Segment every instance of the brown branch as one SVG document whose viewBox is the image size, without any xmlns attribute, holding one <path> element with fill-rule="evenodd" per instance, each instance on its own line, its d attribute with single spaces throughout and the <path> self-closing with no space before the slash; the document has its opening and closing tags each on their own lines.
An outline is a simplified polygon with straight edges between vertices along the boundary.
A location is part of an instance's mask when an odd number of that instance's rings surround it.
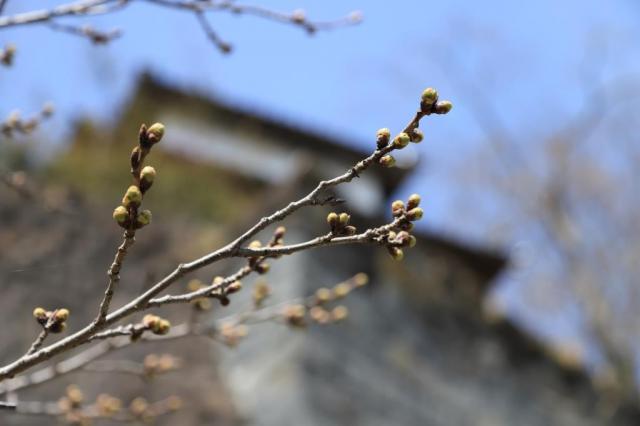
<svg viewBox="0 0 640 426">
<path fill-rule="evenodd" d="M 230 53 L 233 47 L 227 42 L 221 39 L 215 31 L 207 19 L 203 12 L 197 11 L 195 15 L 202 29 L 209 40 L 223 53 Z"/>
<path fill-rule="evenodd" d="M 41 347 L 49 333 L 49 329 L 48 327 L 44 327 L 40 334 L 38 336 L 29 349 L 26 354 L 29 355 L 33 353 Z"/>
<path fill-rule="evenodd" d="M 202 295 L 201 290 L 183 295 L 152 299 L 188 273 L 223 259 L 252 254 L 240 248 L 245 242 L 270 225 L 280 221 L 305 206 L 323 205 L 329 202 L 332 198 L 321 198 L 320 193 L 325 190 L 350 181 L 390 152 L 401 147 L 395 140 L 390 142 L 388 138 L 383 145 L 378 140 L 378 148 L 369 156 L 359 162 L 343 174 L 329 180 L 321 181 L 318 186 L 304 197 L 291 203 L 284 208 L 262 219 L 238 238 L 224 247 L 191 262 L 178 265 L 176 269 L 135 299 L 108 315 L 101 322 L 95 321 L 73 334 L 33 353 L 22 357 L 0 369 L 0 381 L 13 376 L 58 354 L 86 343 L 99 331 L 116 322 L 136 312 L 144 311 L 150 307 L 180 301 L 185 302 Z M 450 103 L 436 103 L 437 95 L 431 88 L 435 100 L 426 104 L 423 99 L 420 109 L 403 131 L 411 135 L 417 127 L 421 118 L 434 112 L 444 114 L 452 108 Z M 358 238 L 366 239 L 373 237 L 361 235 L 352 240 L 347 237 L 332 238 L 328 240 L 342 243 L 351 242 L 360 242 Z M 145 155 L 144 151 L 132 157 L 132 174 L 136 176 L 134 164 L 140 166 Z M 251 273 L 252 267 L 246 267 L 237 272 L 239 277 Z M 229 278 L 217 288 L 223 289 L 230 284 Z M 141 130 L 141 139 L 145 132 L 145 126 Z M 288 250 L 297 250 L 294 246 Z"/>
<path fill-rule="evenodd" d="M 125 257 L 129 248 L 135 243 L 135 231 L 131 230 L 125 230 L 123 237 L 123 241 L 118 248 L 113 262 L 108 271 L 109 282 L 105 291 L 104 297 L 100 305 L 98 317 L 95 320 L 97 324 L 103 323 L 108 313 L 109 307 L 116 287 L 120 280 L 120 276 L 119 274 Z"/>
<path fill-rule="evenodd" d="M 80 26 L 67 25 L 54 22 L 51 22 L 47 25 L 53 30 L 63 32 L 87 38 L 95 44 L 106 44 L 121 36 L 122 32 L 118 29 L 113 29 L 109 31 L 103 31 L 97 30 L 88 25 Z"/>
<path fill-rule="evenodd" d="M 128 1 L 122 2 L 118 0 L 80 0 L 57 6 L 52 9 L 44 9 L 33 11 L 25 12 L 9 16 L 0 17 L 0 28 L 4 28 L 39 23 L 49 21 L 56 18 L 67 16 L 75 16 L 108 13 L 114 9 L 108 8 L 101 8 L 101 6 L 105 6 L 111 3 L 128 4 Z"/>
</svg>

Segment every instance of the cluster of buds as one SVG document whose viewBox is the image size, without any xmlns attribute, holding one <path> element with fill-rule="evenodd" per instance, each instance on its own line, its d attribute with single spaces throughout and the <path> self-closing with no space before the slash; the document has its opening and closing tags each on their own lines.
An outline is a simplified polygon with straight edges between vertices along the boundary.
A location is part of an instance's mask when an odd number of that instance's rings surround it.
<svg viewBox="0 0 640 426">
<path fill-rule="evenodd" d="M 332 212 L 327 215 L 327 222 L 333 235 L 355 235 L 357 231 L 356 227 L 348 224 L 351 218 L 349 214 L 343 212 L 339 214 L 334 212 Z"/>
<path fill-rule="evenodd" d="M 227 346 L 232 347 L 236 347 L 240 341 L 248 335 L 248 328 L 246 325 L 242 324 L 225 323 L 219 328 L 219 333 L 223 341 Z"/>
<path fill-rule="evenodd" d="M 265 281 L 259 281 L 254 285 L 253 290 L 252 297 L 254 305 L 257 308 L 261 307 L 265 300 L 270 296 L 271 292 L 271 288 Z"/>
<path fill-rule="evenodd" d="M 421 98 L 421 103 L 420 105 L 422 113 L 429 114 L 433 113 L 438 114 L 446 114 L 451 110 L 453 106 L 451 102 L 446 100 L 440 101 L 438 93 L 436 89 L 432 88 L 428 88 L 423 91 Z"/>
<path fill-rule="evenodd" d="M 171 327 L 171 323 L 167 320 L 152 314 L 148 314 L 143 317 L 142 323 L 145 329 L 150 330 L 153 334 L 160 335 L 164 335 L 169 332 Z"/>
<path fill-rule="evenodd" d="M 205 297 L 201 297 L 203 298 L 198 298 L 192 301 L 193 308 L 197 311 L 207 311 L 211 309 L 212 305 L 211 300 Z M 187 285 L 187 291 L 192 292 L 197 291 L 205 287 L 204 283 L 198 279 L 194 279 L 189 281 Z"/>
<path fill-rule="evenodd" d="M 397 200 L 392 203 L 391 208 L 392 215 L 396 218 L 403 218 L 399 225 L 398 229 L 390 231 L 386 237 L 387 248 L 391 256 L 397 260 L 402 260 L 404 256 L 403 248 L 411 248 L 415 246 L 417 238 L 409 233 L 413 228 L 413 222 L 419 220 L 423 217 L 423 209 L 419 207 L 422 198 L 417 194 L 412 194 L 408 199 L 406 204 L 401 200 Z"/>
<path fill-rule="evenodd" d="M 72 409 L 76 409 L 80 407 L 84 399 L 84 394 L 77 385 L 72 384 L 67 387 L 65 391 L 65 395 L 58 401 L 59 407 L 63 412 L 68 411 Z"/>
<path fill-rule="evenodd" d="M 41 109 L 35 116 L 27 119 L 23 119 L 19 111 L 12 111 L 9 115 L 0 125 L 0 130 L 2 134 L 9 138 L 13 137 L 16 134 L 28 135 L 34 131 L 42 121 L 50 117 L 54 112 L 53 104 L 46 102 Z"/>
<path fill-rule="evenodd" d="M 170 396 L 164 400 L 150 403 L 144 398 L 140 397 L 133 399 L 129 405 L 129 412 L 135 421 L 137 420 L 143 423 L 151 423 L 158 417 L 164 414 L 177 411 L 183 406 L 182 400 L 176 396 Z"/>
<path fill-rule="evenodd" d="M 348 314 L 348 310 L 346 306 L 340 305 L 329 310 L 323 306 L 314 306 L 309 309 L 309 318 L 317 324 L 324 325 L 332 323 L 341 321 L 347 318 Z"/>
<path fill-rule="evenodd" d="M 149 354 L 144 358 L 143 365 L 144 375 L 149 378 L 154 376 L 172 371 L 178 369 L 182 362 L 177 358 L 169 354 L 155 355 L 157 354 Z"/>
<path fill-rule="evenodd" d="M 282 315 L 285 321 L 290 325 L 296 327 L 304 327 L 306 324 L 305 320 L 306 314 L 307 309 L 305 305 L 301 304 L 292 304 L 287 306 L 283 310 Z"/>
<path fill-rule="evenodd" d="M 341 321 L 347 318 L 348 314 L 348 310 L 346 306 L 339 305 L 332 308 L 328 306 L 330 303 L 343 298 L 347 296 L 352 290 L 363 287 L 368 283 L 369 279 L 365 273 L 360 273 L 347 280 L 336 285 L 332 289 L 324 287 L 317 290 L 314 295 L 308 298 L 305 304 L 294 304 L 286 306 L 282 312 L 282 316 L 286 323 L 295 327 L 302 327 L 306 325 L 306 320 L 307 316 L 311 321 L 322 325 Z"/>
<path fill-rule="evenodd" d="M 10 44 L 6 44 L 4 48 L 0 50 L 0 63 L 5 66 L 11 66 L 13 63 L 16 51 L 16 48 L 14 44 L 8 43 Z"/>
<path fill-rule="evenodd" d="M 381 150 L 385 149 L 387 152 L 398 149 L 403 149 L 411 143 L 419 143 L 423 141 L 424 135 L 422 131 L 418 128 L 419 120 L 422 116 L 433 114 L 447 114 L 452 108 L 452 103 L 449 101 L 439 101 L 437 91 L 432 88 L 428 88 L 423 91 L 421 98 L 420 107 L 417 119 L 403 131 L 391 139 L 391 131 L 387 128 L 378 129 L 376 136 L 376 141 L 377 149 Z M 385 154 L 378 159 L 378 163 L 382 166 L 387 168 L 395 166 L 396 162 L 395 158 L 389 154 Z"/>
<path fill-rule="evenodd" d="M 133 418 L 138 419 L 145 423 L 148 423 L 152 421 L 154 417 L 150 410 L 150 406 L 148 402 L 145 398 L 141 397 L 137 397 L 130 402 L 129 407 L 129 411 Z"/>
<path fill-rule="evenodd" d="M 250 267 L 257 272 L 262 275 L 268 273 L 270 269 L 270 265 L 266 262 L 265 262 L 263 257 L 252 257 L 248 259 Z M 258 249 L 262 248 L 262 243 L 258 240 L 253 240 L 249 245 L 249 249 Z"/>
<path fill-rule="evenodd" d="M 248 259 L 249 265 L 252 269 L 262 275 L 268 273 L 270 269 L 270 265 L 265 262 L 265 258 L 259 256 L 257 257 L 251 257 Z M 284 237 L 286 233 L 286 228 L 283 226 L 278 226 L 275 230 L 270 240 L 265 247 L 274 248 L 281 247 L 284 241 Z M 254 249 L 259 249 L 263 247 L 262 242 L 258 240 L 254 240 L 249 244 L 249 248 Z M 273 256 L 277 258 L 281 256 Z"/>
<path fill-rule="evenodd" d="M 149 152 L 152 146 L 160 141 L 164 134 L 164 125 L 160 123 L 156 123 L 148 128 L 143 124 L 141 127 L 139 135 L 139 144 L 133 150 L 130 158 L 131 170 L 134 179 L 134 183 L 128 188 L 123 197 L 121 205 L 116 208 L 113 213 L 114 220 L 123 228 L 129 230 L 133 230 L 141 228 L 151 223 L 152 215 L 149 210 L 141 210 L 140 207 L 145 194 L 152 186 L 156 176 L 156 170 L 150 166 L 143 167 L 144 159 Z"/>
<path fill-rule="evenodd" d="M 122 407 L 122 401 L 119 399 L 110 395 L 104 393 L 99 395 L 96 399 L 95 406 L 99 415 L 105 418 L 110 418 L 121 411 Z"/>
<path fill-rule="evenodd" d="M 220 290 L 220 292 L 212 292 L 211 295 L 218 298 L 222 306 L 228 306 L 230 303 L 229 295 L 234 294 L 240 291 L 243 286 L 241 280 L 235 280 Z M 221 276 L 217 276 L 212 280 L 212 285 L 218 288 L 224 283 L 225 279 Z"/>
<path fill-rule="evenodd" d="M 66 329 L 66 322 L 69 317 L 70 313 L 68 309 L 64 308 L 57 309 L 52 311 L 48 311 L 41 307 L 36 307 L 33 312 L 33 315 L 37 322 L 44 328 L 50 332 L 55 333 L 60 333 Z"/>
</svg>

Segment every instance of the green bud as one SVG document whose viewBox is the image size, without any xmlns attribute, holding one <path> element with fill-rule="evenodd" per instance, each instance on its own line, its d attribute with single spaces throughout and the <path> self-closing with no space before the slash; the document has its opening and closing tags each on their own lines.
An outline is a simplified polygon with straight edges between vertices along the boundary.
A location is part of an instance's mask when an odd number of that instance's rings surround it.
<svg viewBox="0 0 640 426">
<path fill-rule="evenodd" d="M 122 206 L 118 206 L 114 211 L 113 214 L 113 218 L 119 225 L 123 225 L 129 217 L 129 213 L 126 207 Z"/>
<path fill-rule="evenodd" d="M 397 200 L 393 202 L 391 206 L 392 214 L 395 216 L 399 215 L 404 211 L 405 207 L 404 202 L 400 200 Z"/>
<path fill-rule="evenodd" d="M 171 324 L 168 320 L 164 319 L 158 319 L 157 324 L 156 322 L 155 327 L 153 327 L 151 331 L 155 334 L 162 335 L 166 334 L 170 331 Z"/>
<path fill-rule="evenodd" d="M 390 155 L 383 155 L 379 160 L 379 164 L 382 166 L 386 168 L 390 168 L 394 166 L 395 166 L 396 162 L 394 157 Z"/>
<path fill-rule="evenodd" d="M 135 205 L 135 206 L 139 205 L 142 201 L 142 194 L 140 190 L 137 186 L 133 185 L 128 188 L 122 201 L 122 202 L 125 207 L 129 207 L 131 205 Z"/>
<path fill-rule="evenodd" d="M 453 106 L 451 102 L 449 101 L 441 101 L 436 104 L 434 108 L 434 112 L 437 114 L 446 114 L 451 111 L 451 110 Z"/>
<path fill-rule="evenodd" d="M 419 207 L 417 207 L 412 209 L 407 212 L 407 217 L 410 221 L 414 221 L 419 220 L 423 217 L 423 209 Z"/>
<path fill-rule="evenodd" d="M 152 217 L 150 210 L 143 210 L 138 213 L 136 222 L 137 222 L 138 227 L 142 227 L 147 225 L 151 223 Z"/>
<path fill-rule="evenodd" d="M 407 209 L 409 210 L 414 209 L 412 208 L 418 207 L 421 201 L 421 197 L 417 194 L 413 194 L 408 198 Z"/>
<path fill-rule="evenodd" d="M 414 128 L 411 134 L 411 142 L 415 143 L 419 143 L 423 141 L 424 137 L 424 135 L 422 131 L 418 128 Z"/>
<path fill-rule="evenodd" d="M 144 181 L 149 184 L 153 183 L 154 180 L 156 175 L 156 171 L 153 167 L 149 166 L 146 166 L 141 170 L 140 175 L 140 179 Z"/>
<path fill-rule="evenodd" d="M 421 97 L 422 101 L 425 105 L 431 106 L 432 105 L 436 102 L 438 98 L 438 94 L 436 90 L 435 89 L 430 87 L 424 90 Z"/>
<path fill-rule="evenodd" d="M 377 131 L 376 137 L 377 135 L 377 146 L 379 149 L 382 148 L 387 145 L 390 139 L 390 130 L 387 128 L 382 128 Z"/>
<path fill-rule="evenodd" d="M 397 247 L 388 247 L 389 254 L 391 255 L 394 260 L 400 261 L 403 259 L 404 255 L 403 250 Z"/>
<path fill-rule="evenodd" d="M 350 215 L 349 215 L 346 213 L 341 213 L 339 216 L 339 221 L 341 226 L 343 226 L 343 227 L 348 225 L 350 219 Z"/>
<path fill-rule="evenodd" d="M 70 314 L 69 310 L 64 308 L 55 311 L 55 320 L 59 322 L 63 322 L 67 320 Z"/>
<path fill-rule="evenodd" d="M 33 314 L 34 318 L 40 323 L 42 324 L 46 323 L 46 322 L 48 318 L 47 312 L 44 308 L 40 307 L 38 307 L 34 309 Z"/>
<path fill-rule="evenodd" d="M 332 212 L 327 215 L 327 223 L 331 226 L 329 227 L 333 228 L 337 225 L 339 221 L 339 217 L 338 216 L 335 212 Z"/>
<path fill-rule="evenodd" d="M 417 241 L 415 236 L 411 235 L 409 237 L 409 241 L 408 245 L 411 249 L 412 248 L 416 245 Z"/>
<path fill-rule="evenodd" d="M 165 128 L 165 126 L 161 123 L 154 123 L 154 124 L 150 126 L 147 130 L 147 139 L 153 144 L 159 142 L 162 138 L 164 134 Z"/>
<path fill-rule="evenodd" d="M 402 132 L 394 138 L 394 146 L 399 149 L 401 149 L 405 147 L 409 144 L 410 140 L 410 138 L 408 134 L 404 132 Z"/>
</svg>

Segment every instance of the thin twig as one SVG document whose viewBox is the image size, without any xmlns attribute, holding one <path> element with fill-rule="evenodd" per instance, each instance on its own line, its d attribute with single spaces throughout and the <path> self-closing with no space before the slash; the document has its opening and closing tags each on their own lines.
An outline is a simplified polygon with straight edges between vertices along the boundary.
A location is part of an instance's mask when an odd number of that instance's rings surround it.
<svg viewBox="0 0 640 426">
<path fill-rule="evenodd" d="M 104 297 L 100 305 L 98 317 L 95 320 L 97 324 L 103 323 L 107 315 L 115 289 L 120 280 L 120 276 L 119 274 L 125 257 L 129 248 L 135 243 L 135 231 L 131 230 L 125 230 L 123 237 L 123 241 L 118 248 L 113 262 L 108 271 L 109 282 L 105 291 Z"/>
<path fill-rule="evenodd" d="M 305 206 L 323 205 L 328 202 L 329 198 L 319 198 L 321 192 L 352 180 L 395 148 L 392 142 L 385 146 L 377 149 L 369 156 L 359 162 L 353 167 L 341 175 L 329 180 L 322 181 L 309 193 L 305 197 L 290 203 L 284 208 L 260 219 L 257 223 L 234 241 L 223 247 L 189 263 L 183 263 L 148 290 L 133 300 L 105 317 L 101 322 L 95 321 L 73 334 L 33 353 L 22 357 L 0 369 L 0 381 L 13 376 L 58 354 L 88 342 L 95 333 L 120 320 L 134 313 L 145 310 L 152 306 L 156 306 L 166 303 L 175 303 L 179 301 L 189 301 L 202 294 L 198 292 L 177 296 L 175 301 L 171 298 L 157 298 L 151 303 L 152 299 L 188 273 L 223 259 L 240 256 L 249 253 L 240 249 L 243 244 L 270 225 L 280 221 Z M 409 124 L 405 127 L 404 132 L 409 133 L 417 127 L 421 118 L 431 113 L 431 111 L 418 110 Z M 219 288 L 224 288 L 231 283 L 226 280 Z M 241 272 L 241 275 L 250 273 L 251 269 Z M 356 239 L 352 242 L 360 242 Z"/>
</svg>

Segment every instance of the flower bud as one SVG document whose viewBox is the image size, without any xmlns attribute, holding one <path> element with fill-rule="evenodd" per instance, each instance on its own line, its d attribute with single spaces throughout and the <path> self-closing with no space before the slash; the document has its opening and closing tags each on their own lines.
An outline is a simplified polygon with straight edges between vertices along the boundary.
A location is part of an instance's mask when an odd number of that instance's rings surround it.
<svg viewBox="0 0 640 426">
<path fill-rule="evenodd" d="M 227 286 L 226 291 L 227 294 L 231 294 L 236 293 L 242 289 L 242 282 L 238 280 L 236 280 Z"/>
<path fill-rule="evenodd" d="M 405 147 L 409 144 L 410 140 L 410 138 L 408 134 L 404 132 L 402 132 L 394 138 L 394 145 L 397 149 L 401 149 Z"/>
<path fill-rule="evenodd" d="M 350 219 L 350 215 L 349 215 L 346 213 L 341 213 L 339 216 L 339 222 L 342 228 L 348 225 Z"/>
<path fill-rule="evenodd" d="M 333 229 L 338 225 L 339 221 L 339 216 L 334 212 L 332 212 L 327 215 L 327 222 L 332 229 Z"/>
<path fill-rule="evenodd" d="M 411 133 L 411 142 L 415 143 L 419 143 L 423 141 L 424 137 L 424 135 L 422 131 L 418 128 L 415 128 Z"/>
<path fill-rule="evenodd" d="M 421 197 L 417 194 L 413 194 L 409 196 L 407 204 L 407 209 L 410 210 L 416 207 L 418 207 L 421 201 Z"/>
<path fill-rule="evenodd" d="M 321 304 L 326 303 L 330 301 L 332 297 L 332 291 L 327 288 L 321 288 L 316 291 L 315 295 L 317 302 L 317 303 Z"/>
<path fill-rule="evenodd" d="M 392 247 L 388 247 L 388 250 L 390 254 L 394 260 L 400 261 L 404 258 L 404 254 L 401 248 L 390 246 Z"/>
<path fill-rule="evenodd" d="M 407 217 L 410 221 L 414 221 L 419 220 L 423 217 L 423 209 L 419 207 L 417 207 L 412 209 L 407 212 Z"/>
<path fill-rule="evenodd" d="M 369 276 L 365 273 L 362 272 L 357 274 L 352 278 L 355 287 L 357 288 L 365 286 L 369 281 Z"/>
<path fill-rule="evenodd" d="M 152 145 L 160 141 L 164 135 L 165 127 L 162 123 L 155 123 L 147 129 L 147 133 L 146 135 L 148 140 Z"/>
<path fill-rule="evenodd" d="M 55 311 L 54 317 L 57 322 L 63 322 L 67 320 L 69 316 L 70 313 L 68 309 L 63 308 Z"/>
<path fill-rule="evenodd" d="M 120 225 L 124 225 L 128 219 L 129 217 L 129 213 L 126 207 L 122 206 L 119 206 L 114 210 L 113 215 L 113 219 Z"/>
<path fill-rule="evenodd" d="M 426 106 L 431 106 L 436 102 L 438 98 L 438 94 L 436 90 L 435 89 L 430 87 L 424 90 L 421 96 L 422 103 Z"/>
<path fill-rule="evenodd" d="M 386 168 L 390 168 L 394 166 L 395 166 L 396 162 L 394 157 L 390 155 L 383 155 L 379 160 L 379 164 L 382 166 Z"/>
<path fill-rule="evenodd" d="M 33 310 L 33 316 L 38 322 L 42 322 L 42 321 L 46 322 L 48 318 L 47 312 L 44 308 L 40 307 L 38 307 Z"/>
<path fill-rule="evenodd" d="M 161 335 L 167 334 L 170 330 L 171 324 L 168 320 L 164 319 L 159 319 L 154 328 L 151 329 L 154 334 Z"/>
<path fill-rule="evenodd" d="M 140 173 L 140 177 L 141 181 L 144 181 L 149 187 L 153 183 L 156 175 L 156 171 L 153 167 L 149 166 L 145 166 L 141 171 Z"/>
<path fill-rule="evenodd" d="M 396 217 L 401 215 L 404 211 L 405 207 L 404 202 L 400 200 L 397 200 L 392 203 L 391 207 L 392 215 Z"/>
<path fill-rule="evenodd" d="M 351 292 L 351 287 L 348 283 L 345 282 L 338 284 L 333 288 L 333 294 L 335 298 L 342 298 L 349 294 L 350 290 Z"/>
<path fill-rule="evenodd" d="M 261 281 L 255 284 L 253 291 L 253 300 L 255 305 L 260 306 L 264 300 L 268 297 L 271 292 L 270 287 L 266 283 Z"/>
<path fill-rule="evenodd" d="M 281 240 L 284 236 L 286 232 L 286 228 L 284 226 L 280 226 L 274 231 L 274 235 L 273 237 L 275 241 Z"/>
<path fill-rule="evenodd" d="M 439 101 L 441 102 L 437 102 L 434 108 L 434 112 L 437 114 L 446 114 L 451 110 L 453 106 L 451 102 L 449 101 Z"/>
<path fill-rule="evenodd" d="M 378 149 L 380 149 L 384 147 L 389 143 L 390 137 L 390 130 L 387 128 L 382 128 L 377 131 L 376 138 L 377 136 L 377 141 L 376 139 Z"/>
<path fill-rule="evenodd" d="M 261 262 L 255 266 L 255 269 L 258 274 L 265 274 L 269 272 L 270 268 L 270 264 L 269 264 L 265 262 Z"/>
<path fill-rule="evenodd" d="M 347 318 L 348 314 L 348 310 L 346 306 L 345 306 L 339 305 L 341 306 L 337 306 L 332 310 L 331 315 L 333 320 L 336 321 L 341 321 Z"/>
<path fill-rule="evenodd" d="M 356 234 L 357 232 L 357 228 L 354 226 L 349 225 L 344 228 L 344 234 L 348 236 L 352 236 Z"/>
<path fill-rule="evenodd" d="M 136 221 L 139 228 L 143 227 L 151 223 L 152 217 L 150 210 L 143 210 L 138 213 Z"/>
<path fill-rule="evenodd" d="M 309 315 L 312 320 L 319 324 L 328 324 L 331 320 L 331 316 L 327 310 L 320 306 L 313 306 L 309 311 Z"/>
<path fill-rule="evenodd" d="M 294 305 L 290 305 L 286 307 L 283 312 L 283 315 L 285 319 L 290 325 L 299 327 L 304 326 L 304 320 L 306 312 L 305 306 L 300 304 L 296 304 Z"/>
<path fill-rule="evenodd" d="M 145 327 L 151 329 L 155 328 L 160 320 L 158 316 L 150 314 L 146 314 L 143 318 L 142 322 Z"/>
<path fill-rule="evenodd" d="M 409 248 L 413 248 L 416 245 L 417 241 L 415 236 L 411 235 L 409 237 L 409 242 L 408 244 Z"/>
<path fill-rule="evenodd" d="M 136 185 L 131 185 L 127 190 L 123 198 L 122 203 L 125 207 L 134 206 L 139 206 L 142 201 L 142 194 L 140 190 Z"/>
</svg>

